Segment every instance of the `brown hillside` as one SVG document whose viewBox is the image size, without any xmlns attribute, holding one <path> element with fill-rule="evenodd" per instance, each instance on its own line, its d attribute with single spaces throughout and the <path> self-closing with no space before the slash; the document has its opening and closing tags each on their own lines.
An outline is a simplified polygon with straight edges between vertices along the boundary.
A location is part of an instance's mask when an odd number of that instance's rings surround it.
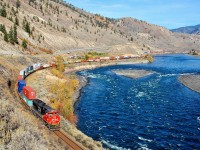
<svg viewBox="0 0 200 150">
<path fill-rule="evenodd" d="M 59 3 L 48 0 L 25 0 L 21 1 L 20 6 L 17 11 L 16 4 L 16 0 L 2 0 L 0 4 L 1 9 L 5 5 L 7 13 L 7 17 L 0 17 L 1 24 L 5 25 L 8 32 L 15 21 L 16 16 L 19 20 L 19 25 L 17 29 L 19 44 L 14 45 L 3 42 L 3 32 L 1 35 L 0 40 L 2 43 L 0 46 L 2 53 L 18 53 L 35 54 L 57 52 L 62 50 L 93 47 L 103 47 L 112 46 L 107 49 L 113 52 L 117 49 L 115 48 L 121 49 L 125 46 L 127 50 L 131 51 L 133 53 L 142 53 L 142 51 L 155 51 L 159 50 L 172 51 L 188 51 L 192 49 L 199 50 L 200 42 L 200 36 L 173 33 L 165 28 L 150 24 L 146 22 L 131 18 L 114 19 L 106 18 L 96 14 L 91 14 L 66 3 Z M 25 20 L 29 23 L 31 34 L 28 34 L 23 27 L 23 23 Z M 26 39 L 29 47 L 24 51 L 21 46 L 22 39 Z"/>
</svg>

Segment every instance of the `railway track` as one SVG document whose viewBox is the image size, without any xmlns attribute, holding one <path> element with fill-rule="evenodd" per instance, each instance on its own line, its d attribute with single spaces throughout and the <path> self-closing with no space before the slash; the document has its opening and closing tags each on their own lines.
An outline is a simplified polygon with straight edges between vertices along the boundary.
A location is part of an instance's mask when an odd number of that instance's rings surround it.
<svg viewBox="0 0 200 150">
<path fill-rule="evenodd" d="M 66 143 L 67 143 L 70 148 L 70 150 L 87 150 L 85 148 L 76 142 L 70 137 L 66 135 L 61 131 L 53 131 L 54 133 Z"/>
<path fill-rule="evenodd" d="M 69 135 L 67 133 L 67 135 L 62 132 L 63 131 L 57 130 L 59 131 L 51 131 L 53 132 L 68 145 L 70 150 L 87 150 L 87 149 L 77 142 Z M 15 90 L 14 88 L 14 91 L 20 101 L 25 107 L 25 109 L 30 110 L 30 108 L 24 101 L 20 95 L 17 90 L 17 82 L 14 86 Z M 33 71 L 31 74 L 34 73 Z"/>
</svg>

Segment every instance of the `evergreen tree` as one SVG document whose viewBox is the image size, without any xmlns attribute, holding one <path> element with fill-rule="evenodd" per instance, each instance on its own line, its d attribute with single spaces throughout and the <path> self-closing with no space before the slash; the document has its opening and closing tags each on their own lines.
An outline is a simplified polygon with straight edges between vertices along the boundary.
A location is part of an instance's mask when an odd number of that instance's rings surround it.
<svg viewBox="0 0 200 150">
<path fill-rule="evenodd" d="M 25 50 L 27 47 L 27 42 L 24 38 L 22 42 L 22 46 Z"/>
<path fill-rule="evenodd" d="M 133 41 L 133 37 L 132 36 L 130 40 Z"/>
<path fill-rule="evenodd" d="M 17 10 L 19 8 L 21 4 L 19 0 L 17 0 L 16 5 Z"/>
<path fill-rule="evenodd" d="M 16 15 L 15 22 L 16 26 L 19 26 L 19 21 Z"/>
<path fill-rule="evenodd" d="M 15 23 L 14 26 L 13 30 L 14 28 L 13 33 L 13 38 L 14 42 L 18 44 L 17 33 L 17 27 Z"/>
<path fill-rule="evenodd" d="M 6 30 L 5 29 L 4 37 L 4 41 L 9 42 L 9 40 L 8 35 Z"/>
<path fill-rule="evenodd" d="M 11 26 L 11 28 L 8 35 L 9 39 L 9 42 L 12 44 L 14 44 L 13 33 L 13 28 Z"/>
<path fill-rule="evenodd" d="M 6 17 L 7 15 L 7 13 L 4 5 L 1 10 L 0 8 L 0 14 L 2 17 Z"/>
<path fill-rule="evenodd" d="M 5 25 L 2 25 L 1 23 L 0 27 L 0 31 L 4 33 L 6 32 L 6 30 Z"/>
<path fill-rule="evenodd" d="M 26 25 L 26 21 L 27 23 L 25 16 L 22 23 L 23 30 L 24 29 L 25 31 Z"/>
<path fill-rule="evenodd" d="M 31 34 L 30 26 L 28 22 L 26 22 L 25 29 L 26 32 L 30 34 Z"/>
</svg>

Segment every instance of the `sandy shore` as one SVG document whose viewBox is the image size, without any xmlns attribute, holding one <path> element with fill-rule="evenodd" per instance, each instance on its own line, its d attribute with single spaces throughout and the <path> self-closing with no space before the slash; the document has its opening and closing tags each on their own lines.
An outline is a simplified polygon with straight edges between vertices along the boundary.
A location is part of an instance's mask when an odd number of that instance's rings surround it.
<svg viewBox="0 0 200 150">
<path fill-rule="evenodd" d="M 112 71 L 118 75 L 120 75 L 131 78 L 135 78 L 134 79 L 143 77 L 153 74 L 154 72 L 143 70 L 114 70 Z"/>
<path fill-rule="evenodd" d="M 199 92 L 200 94 L 200 75 L 183 75 L 185 76 L 181 76 L 179 77 L 179 81 L 186 86 L 194 91 Z"/>
</svg>

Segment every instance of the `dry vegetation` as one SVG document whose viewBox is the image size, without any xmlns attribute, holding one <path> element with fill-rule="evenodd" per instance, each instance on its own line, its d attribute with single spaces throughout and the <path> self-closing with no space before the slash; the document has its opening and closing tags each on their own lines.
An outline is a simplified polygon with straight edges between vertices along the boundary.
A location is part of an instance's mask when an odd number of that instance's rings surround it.
<svg viewBox="0 0 200 150">
<path fill-rule="evenodd" d="M 29 149 L 37 150 L 46 149 L 63 149 L 63 150 L 67 148 L 64 143 L 51 133 L 49 132 L 39 119 L 35 118 L 29 111 L 27 111 L 19 101 L 16 96 L 13 92 L 14 85 L 16 81 L 16 78 L 19 72 L 19 70 L 26 66 L 30 63 L 39 61 L 42 62 L 46 61 L 43 59 L 26 57 L 28 58 L 20 57 L 0 57 L 0 115 L 0 149 L 18 150 Z M 12 81 L 12 86 L 10 90 L 8 87 L 7 82 L 9 79 Z M 19 68 L 15 67 L 19 65 Z"/>
<path fill-rule="evenodd" d="M 57 82 L 57 81 L 53 83 L 52 84 L 50 88 L 50 92 L 54 94 L 55 96 L 51 98 L 50 99 L 51 105 L 52 107 L 60 112 L 64 118 L 68 119 L 71 123 L 76 123 L 77 121 L 76 115 L 75 117 L 73 113 L 74 111 L 72 99 L 72 97 L 74 93 L 78 86 L 78 80 L 74 77 L 71 76 L 70 78 L 65 81 L 67 82 Z"/>
<path fill-rule="evenodd" d="M 4 35 L 1 31 L 0 41 L 1 43 L 0 49 L 4 53 L 15 53 L 36 54 L 47 53 L 47 54 L 55 52 L 59 50 L 94 47 L 99 47 L 99 51 L 103 51 L 107 47 L 106 51 L 111 53 L 120 51 L 121 52 L 142 53 L 146 51 L 155 51 L 159 50 L 174 51 L 188 51 L 192 49 L 199 50 L 200 42 L 200 36 L 196 35 L 190 35 L 173 33 L 163 27 L 156 26 L 143 21 L 131 18 L 125 18 L 115 19 L 104 17 L 98 14 L 92 14 L 67 3 L 63 3 L 62 1 L 50 0 L 28 0 L 20 1 L 20 4 L 17 9 L 16 0 L 0 0 L 0 8 L 5 7 L 7 14 L 6 16 L 0 16 L 1 24 L 5 25 L 7 32 L 16 24 L 16 18 L 18 19 L 17 32 L 18 42 L 12 44 L 8 42 L 4 42 Z M 24 38 L 27 42 L 27 48 L 24 49 L 21 45 Z M 9 46 L 9 50 L 5 49 Z"/>
</svg>

